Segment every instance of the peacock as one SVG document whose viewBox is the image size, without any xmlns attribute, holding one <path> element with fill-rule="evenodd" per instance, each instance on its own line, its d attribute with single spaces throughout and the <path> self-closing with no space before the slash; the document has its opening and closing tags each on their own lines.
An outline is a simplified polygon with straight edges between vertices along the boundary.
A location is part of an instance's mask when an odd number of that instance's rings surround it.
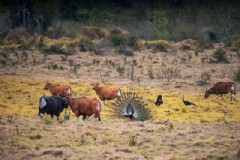
<svg viewBox="0 0 240 160">
<path fill-rule="evenodd" d="M 116 100 L 113 106 L 110 107 L 113 109 L 113 117 L 124 118 L 128 118 L 132 120 L 133 121 L 141 121 L 148 120 L 152 117 L 151 116 L 149 109 L 146 108 L 144 103 L 143 98 L 140 97 L 133 88 L 127 88 L 127 90 L 126 91 L 122 90 L 122 96 L 120 99 Z"/>
<path fill-rule="evenodd" d="M 157 100 L 155 103 L 156 106 L 161 106 L 159 105 L 163 104 L 162 95 L 158 95 Z"/>
<path fill-rule="evenodd" d="M 183 104 L 184 102 L 185 106 L 192 105 L 197 106 L 195 104 L 189 101 L 184 100 L 184 95 L 183 97 Z"/>
</svg>

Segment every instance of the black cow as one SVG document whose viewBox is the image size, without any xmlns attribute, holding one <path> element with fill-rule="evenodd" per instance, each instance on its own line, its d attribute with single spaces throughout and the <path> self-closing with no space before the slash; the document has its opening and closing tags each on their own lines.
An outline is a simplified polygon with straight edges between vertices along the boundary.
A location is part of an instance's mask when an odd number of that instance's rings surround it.
<svg viewBox="0 0 240 160">
<path fill-rule="evenodd" d="M 161 106 L 159 105 L 163 104 L 162 95 L 159 95 L 157 98 L 156 102 L 155 103 L 156 106 Z"/>
<path fill-rule="evenodd" d="M 55 115 L 57 116 L 57 120 L 59 120 L 60 113 L 63 112 L 64 108 L 67 108 L 68 106 L 68 101 L 65 97 L 53 96 L 42 96 L 39 100 L 39 115 L 42 119 L 44 117 L 42 116 L 46 113 L 51 115 L 51 117 L 52 119 L 54 114 Z"/>
<path fill-rule="evenodd" d="M 213 86 L 213 87 L 208 90 L 205 91 L 205 95 L 204 98 L 208 98 L 210 94 L 211 94 L 221 95 L 222 99 L 223 97 L 222 95 L 224 94 L 231 93 L 231 100 L 235 99 L 236 91 L 236 87 L 235 83 L 231 82 L 219 82 L 217 83 Z"/>
</svg>

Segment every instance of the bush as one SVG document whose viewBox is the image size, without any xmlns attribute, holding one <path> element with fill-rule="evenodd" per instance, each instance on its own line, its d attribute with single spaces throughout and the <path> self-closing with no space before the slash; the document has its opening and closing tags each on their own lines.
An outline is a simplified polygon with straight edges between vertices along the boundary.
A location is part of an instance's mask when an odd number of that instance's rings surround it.
<svg viewBox="0 0 240 160">
<path fill-rule="evenodd" d="M 108 33 L 106 29 L 101 28 L 97 27 L 84 27 L 83 30 L 82 34 L 87 37 L 91 39 L 101 39 L 107 37 Z"/>
<path fill-rule="evenodd" d="M 128 39 L 128 46 L 134 48 L 136 50 L 140 49 L 139 48 L 138 39 L 138 37 L 134 36 L 129 36 Z"/>
<path fill-rule="evenodd" d="M 191 50 L 191 47 L 188 45 L 183 45 L 179 48 L 182 50 Z"/>
<path fill-rule="evenodd" d="M 240 66 L 238 69 L 234 74 L 234 79 L 239 82 L 240 82 Z"/>
<path fill-rule="evenodd" d="M 213 58 L 217 59 L 216 60 L 216 62 L 223 62 L 228 63 L 228 60 L 226 55 L 226 51 L 221 48 L 217 49 L 213 54 Z"/>
<path fill-rule="evenodd" d="M 126 32 L 120 28 L 113 28 L 110 32 L 110 34 L 121 34 L 128 33 Z"/>
<path fill-rule="evenodd" d="M 168 42 L 164 40 L 155 40 L 151 41 L 146 41 L 145 45 L 146 45 L 149 50 L 150 48 L 156 51 L 161 51 L 166 52 L 169 47 L 170 49 L 170 45 L 169 42 Z"/>
<path fill-rule="evenodd" d="M 53 39 L 51 39 L 45 38 L 42 43 L 43 43 L 43 46 L 42 47 L 43 51 L 50 53 L 64 54 L 68 54 L 70 53 L 70 49 L 74 46 L 76 46 L 75 42 L 74 41 L 69 39 L 69 38 Z"/>
<path fill-rule="evenodd" d="M 127 50 L 124 46 L 120 46 L 116 49 L 116 53 L 120 54 L 121 55 L 130 56 L 134 56 L 134 54 L 131 50 Z"/>
<path fill-rule="evenodd" d="M 80 49 L 80 51 L 84 52 L 89 51 L 95 51 L 97 47 L 96 44 L 95 44 L 89 39 L 85 37 L 81 38 L 80 38 L 78 42 L 78 45 Z"/>
<path fill-rule="evenodd" d="M 124 34 L 111 34 L 109 38 L 111 42 L 113 45 L 114 46 L 120 46 L 121 45 L 126 46 L 127 42 L 127 36 Z"/>
<path fill-rule="evenodd" d="M 19 44 L 24 43 L 26 43 L 30 41 L 31 39 L 31 35 L 23 28 L 18 28 L 14 29 L 8 32 L 8 34 L 6 36 L 6 40 L 10 42 Z"/>
<path fill-rule="evenodd" d="M 51 38 L 59 38 L 65 36 L 69 35 L 68 34 L 68 30 L 66 29 L 61 25 L 56 25 L 58 26 L 52 26 L 48 27 L 47 32 L 47 36 Z"/>
<path fill-rule="evenodd" d="M 240 38 L 238 39 L 233 42 L 233 46 L 231 46 L 235 49 L 239 49 L 240 47 Z"/>
</svg>

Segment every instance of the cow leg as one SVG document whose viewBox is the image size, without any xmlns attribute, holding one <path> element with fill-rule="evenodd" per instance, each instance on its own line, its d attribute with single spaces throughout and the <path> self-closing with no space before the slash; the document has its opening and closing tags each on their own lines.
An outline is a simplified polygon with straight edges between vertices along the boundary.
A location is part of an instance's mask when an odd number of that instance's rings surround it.
<svg viewBox="0 0 240 160">
<path fill-rule="evenodd" d="M 223 95 L 221 93 L 222 101 L 223 99 Z"/>
<path fill-rule="evenodd" d="M 59 118 L 60 114 L 55 115 L 57 116 L 57 121 L 59 121 Z"/>
<path fill-rule="evenodd" d="M 99 96 L 100 99 L 103 105 L 105 105 L 105 100 L 103 96 Z"/>
<path fill-rule="evenodd" d="M 76 121 L 78 121 L 79 117 L 76 116 Z"/>
<path fill-rule="evenodd" d="M 87 116 L 85 114 L 82 119 L 84 121 L 88 120 L 87 119 Z"/>
<path fill-rule="evenodd" d="M 51 119 L 53 119 L 53 115 L 51 115 Z"/>
<path fill-rule="evenodd" d="M 231 94 L 231 101 L 235 100 L 235 95 L 233 94 Z"/>
<path fill-rule="evenodd" d="M 94 116 L 94 121 L 101 121 L 101 118 L 99 113 L 95 113 Z"/>
</svg>

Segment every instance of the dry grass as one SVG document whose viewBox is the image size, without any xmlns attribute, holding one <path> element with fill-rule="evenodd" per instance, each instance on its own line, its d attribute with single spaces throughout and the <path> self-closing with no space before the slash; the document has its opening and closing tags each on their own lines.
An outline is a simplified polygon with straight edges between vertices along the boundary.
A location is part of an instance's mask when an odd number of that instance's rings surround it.
<svg viewBox="0 0 240 160">
<path fill-rule="evenodd" d="M 127 123 L 121 120 L 111 120 L 103 122 L 85 122 L 72 120 L 65 122 L 61 122 L 45 120 L 44 121 L 34 118 L 15 118 L 13 122 L 9 122 L 6 117 L 2 117 L 0 121 L 0 127 L 1 131 L 0 136 L 1 139 L 0 154 L 3 159 L 133 159 L 162 159 L 166 160 L 171 159 L 222 159 L 220 158 L 236 159 L 239 145 L 240 137 L 238 133 L 240 127 L 239 123 L 230 123 L 223 125 L 222 123 L 200 124 L 188 124 L 181 122 L 172 122 L 173 128 L 170 133 L 167 124 L 152 121 Z M 134 143 L 129 142 L 134 139 Z"/>
<path fill-rule="evenodd" d="M 203 98 L 205 89 L 211 87 L 216 81 L 231 81 L 235 70 L 239 65 L 239 60 L 236 53 L 228 51 L 229 64 L 209 63 L 214 50 L 205 50 L 199 53 L 191 50 L 170 50 L 166 52 L 153 52 L 149 50 L 144 50 L 140 52 L 135 52 L 135 56 L 129 57 L 114 54 L 114 49 L 109 49 L 107 55 L 97 56 L 87 52 L 78 52 L 72 55 L 46 55 L 36 52 L 25 52 L 9 53 L 8 56 L 0 55 L 0 60 L 5 60 L 5 64 L 0 65 L 0 158 L 5 159 L 97 159 L 142 159 L 238 159 L 240 137 L 239 133 L 240 125 L 240 95 L 238 86 L 236 101 L 230 101 L 230 95 L 226 95 L 223 100 L 213 95 L 207 99 Z M 151 121 L 129 123 L 124 120 L 113 117 L 111 107 L 115 101 L 108 101 L 101 112 L 103 121 L 96 123 L 91 121 L 87 122 L 76 121 L 72 113 L 70 120 L 57 122 L 55 117 L 52 121 L 49 116 L 45 116 L 42 122 L 38 116 L 38 99 L 43 95 L 50 95 L 48 91 L 43 90 L 43 86 L 47 81 L 64 84 L 70 84 L 78 96 L 98 97 L 89 83 L 99 81 L 107 85 L 114 85 L 124 89 L 129 86 L 133 86 L 142 97 L 146 107 L 150 110 L 152 117 Z M 153 104 L 159 94 L 163 95 L 163 104 L 158 107 Z M 201 86 L 199 82 L 203 73 L 209 74 L 210 78 Z M 182 100 L 183 94 L 185 99 L 194 102 L 197 106 L 184 106 Z M 123 66 L 125 71 L 121 76 L 117 70 L 117 66 Z M 153 79 L 149 79 L 149 68 L 152 68 Z M 23 60 L 23 55 L 27 55 L 27 59 Z M 63 119 L 63 112 L 60 119 Z"/>
</svg>

